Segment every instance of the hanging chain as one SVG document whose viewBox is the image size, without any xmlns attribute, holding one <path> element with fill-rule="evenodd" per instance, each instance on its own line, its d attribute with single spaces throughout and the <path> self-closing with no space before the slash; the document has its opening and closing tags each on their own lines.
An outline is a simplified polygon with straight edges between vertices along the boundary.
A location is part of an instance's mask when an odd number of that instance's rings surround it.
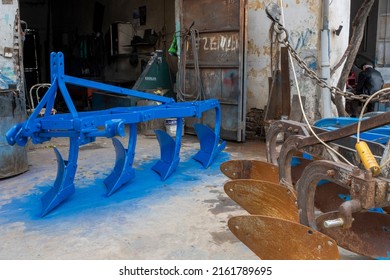
<svg viewBox="0 0 390 280">
<path fill-rule="evenodd" d="M 370 96 L 362 94 L 360 95 L 355 95 L 354 93 L 350 92 L 343 91 L 337 87 L 328 85 L 326 81 L 318 76 L 316 72 L 309 68 L 305 61 L 301 59 L 296 51 L 289 42 L 289 35 L 286 29 L 278 22 L 274 25 L 274 30 L 277 35 L 277 40 L 278 38 L 279 43 L 283 44 L 288 50 L 290 54 L 297 62 L 299 66 L 303 69 L 305 73 L 310 79 L 314 80 L 316 84 L 322 88 L 326 88 L 329 89 L 331 94 L 337 94 L 342 96 L 350 100 L 359 100 L 362 102 L 366 101 Z M 385 99 L 389 98 L 386 96 L 390 94 L 390 89 L 381 93 L 375 98 L 372 99 L 372 101 L 376 101 Z"/>
</svg>

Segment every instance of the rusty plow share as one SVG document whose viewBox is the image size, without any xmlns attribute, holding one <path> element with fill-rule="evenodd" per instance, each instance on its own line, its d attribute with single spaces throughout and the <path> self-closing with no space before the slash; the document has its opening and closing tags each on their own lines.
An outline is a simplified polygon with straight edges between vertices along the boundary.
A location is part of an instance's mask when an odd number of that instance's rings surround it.
<svg viewBox="0 0 390 280">
<path fill-rule="evenodd" d="M 193 158 L 201 163 L 204 168 L 208 168 L 215 158 L 225 147 L 226 143 L 220 139 L 220 106 L 218 100 L 214 99 L 190 102 L 176 102 L 171 98 L 114 86 L 69 76 L 64 74 L 64 57 L 62 53 L 51 53 L 51 86 L 43 97 L 35 110 L 25 122 L 16 125 L 9 130 L 6 135 L 7 140 L 10 145 L 17 144 L 24 147 L 30 138 L 34 144 L 44 143 L 54 137 L 65 137 L 70 139 L 68 160 L 63 159 L 58 149 L 54 148 L 58 165 L 57 175 L 53 186 L 42 198 L 42 217 L 47 214 L 75 192 L 74 180 L 76 173 L 79 147 L 95 141 L 97 137 L 111 138 L 115 148 L 116 158 L 115 165 L 111 173 L 104 181 L 107 188 L 107 196 L 111 195 L 134 178 L 135 174 L 133 166 L 137 137 L 137 123 L 144 122 L 159 118 L 177 118 L 177 133 L 175 139 L 160 129 L 155 131 L 160 147 L 161 158 L 152 168 L 164 180 L 170 176 L 179 164 L 183 122 L 183 118 L 188 117 L 201 118 L 203 113 L 213 109 L 215 113 L 215 127 L 212 129 L 202 124 L 194 125 L 200 144 L 200 150 Z M 160 105 L 134 107 L 121 107 L 97 111 L 77 112 L 66 86 L 67 84 L 96 89 L 116 94 L 128 96 L 155 101 Z M 69 110 L 67 114 L 50 114 L 55 102 L 57 92 L 61 93 Z M 129 126 L 129 138 L 127 148 L 115 136 L 125 136 L 126 132 L 125 126 Z M 39 113 L 45 108 L 45 115 L 40 118 Z"/>
</svg>

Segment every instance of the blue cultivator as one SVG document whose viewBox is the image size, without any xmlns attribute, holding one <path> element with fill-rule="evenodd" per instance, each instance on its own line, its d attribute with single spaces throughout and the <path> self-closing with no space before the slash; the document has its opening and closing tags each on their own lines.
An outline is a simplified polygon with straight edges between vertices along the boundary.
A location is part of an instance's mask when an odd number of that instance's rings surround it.
<svg viewBox="0 0 390 280">
<path fill-rule="evenodd" d="M 46 215 L 54 208 L 75 192 L 74 179 L 76 173 L 79 146 L 95 141 L 96 137 L 103 137 L 112 138 L 116 153 L 116 161 L 112 173 L 103 181 L 108 189 L 107 196 L 111 195 L 135 176 L 133 165 L 137 135 L 137 123 L 160 118 L 177 118 L 177 133 L 174 139 L 164 131 L 155 130 L 161 151 L 161 158 L 152 168 L 164 180 L 168 178 L 176 168 L 180 160 L 180 151 L 182 135 L 182 125 L 184 117 L 193 117 L 200 118 L 205 111 L 214 110 L 216 121 L 214 131 L 202 124 L 196 124 L 195 129 L 200 142 L 200 150 L 193 158 L 198 161 L 206 168 L 210 165 L 219 152 L 225 148 L 226 143 L 221 140 L 219 135 L 220 127 L 220 106 L 218 100 L 214 99 L 192 102 L 176 102 L 170 98 L 82 79 L 65 75 L 64 70 L 64 58 L 62 53 L 51 53 L 51 86 L 27 121 L 17 124 L 7 132 L 6 137 L 9 144 L 24 146 L 31 137 L 33 144 L 43 143 L 54 137 L 68 137 L 70 141 L 70 147 L 68 160 L 64 160 L 58 150 L 54 148 L 58 164 L 57 176 L 53 186 L 42 198 L 43 209 L 42 216 Z M 99 111 L 77 112 L 65 84 L 74 85 L 102 90 L 108 92 L 150 100 L 161 103 L 161 105 L 137 107 L 125 107 L 115 108 Z M 53 115 L 51 114 L 54 104 L 57 91 L 61 92 L 70 113 Z M 130 136 L 127 150 L 115 136 L 125 136 L 125 125 L 129 126 Z M 39 118 L 39 114 L 45 107 L 45 114 Z"/>
</svg>

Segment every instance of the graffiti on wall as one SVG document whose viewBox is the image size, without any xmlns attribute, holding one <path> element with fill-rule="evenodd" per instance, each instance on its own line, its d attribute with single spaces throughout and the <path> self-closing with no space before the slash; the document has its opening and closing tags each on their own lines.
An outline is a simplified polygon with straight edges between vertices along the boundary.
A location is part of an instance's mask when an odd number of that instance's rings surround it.
<svg viewBox="0 0 390 280">
<path fill-rule="evenodd" d="M 298 51 L 303 48 L 307 48 L 308 47 L 310 43 L 310 39 L 314 36 L 316 32 L 311 29 L 307 28 L 305 30 L 301 31 L 291 31 L 290 34 L 290 42 L 293 47 L 296 51 Z"/>
<path fill-rule="evenodd" d="M 224 51 L 226 52 L 231 51 L 235 51 L 239 49 L 239 40 L 238 33 L 228 34 L 215 34 L 215 33 L 208 35 L 204 34 L 199 38 L 198 43 L 199 50 L 204 52 L 215 51 Z M 191 46 L 190 47 L 190 42 L 187 42 L 187 50 L 189 50 Z"/>
<path fill-rule="evenodd" d="M 202 61 L 202 63 L 209 63 L 211 62 L 219 64 L 234 64 L 238 63 L 238 53 L 240 48 L 239 35 L 237 32 L 223 32 L 219 33 L 213 33 L 201 34 L 200 38 L 198 38 L 196 46 L 197 46 L 198 50 L 199 61 Z M 191 42 L 187 42 L 186 50 L 189 55 L 190 60 L 193 60 L 192 47 L 193 47 Z"/>
</svg>

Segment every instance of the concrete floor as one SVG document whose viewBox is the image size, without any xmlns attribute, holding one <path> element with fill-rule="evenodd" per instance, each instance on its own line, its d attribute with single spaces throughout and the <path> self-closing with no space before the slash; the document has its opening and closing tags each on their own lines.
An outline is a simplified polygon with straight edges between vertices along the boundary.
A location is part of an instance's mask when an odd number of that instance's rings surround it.
<svg viewBox="0 0 390 280">
<path fill-rule="evenodd" d="M 135 160 L 136 178 L 109 198 L 105 196 L 106 190 L 102 180 L 110 173 L 115 161 L 114 150 L 110 139 L 99 139 L 95 142 L 82 147 L 79 154 L 78 169 L 75 180 L 76 190 L 75 194 L 44 218 L 40 218 L 40 198 L 53 183 L 56 173 L 56 160 L 52 147 L 57 146 L 66 159 L 68 141 L 58 139 L 39 145 L 30 145 L 28 151 L 29 171 L 18 176 L 0 181 L 0 259 L 258 259 L 255 255 L 233 236 L 227 227 L 228 217 L 246 213 L 224 194 L 223 185 L 227 179 L 219 170 L 219 165 L 230 158 L 248 157 L 260 159 L 264 157 L 264 146 L 259 142 L 245 144 L 229 143 L 227 149 L 219 156 L 211 167 L 206 169 L 190 157 L 200 148 L 196 137 L 186 135 L 183 140 L 181 155 L 181 162 L 175 173 L 164 182 L 160 181 L 159 176 L 150 169 L 160 153 L 156 138 L 139 135 Z"/>
<path fill-rule="evenodd" d="M 28 149 L 29 171 L 18 176 L 0 181 L 0 259 L 107 259 L 181 259 L 185 260 L 198 259 L 259 259 L 228 230 L 227 221 L 230 217 L 247 213 L 226 196 L 223 190 L 224 183 L 228 180 L 219 170 L 219 164 L 230 159 L 256 159 L 265 160 L 265 144 L 261 141 L 249 141 L 243 144 L 228 141 L 227 148 L 218 157 L 211 167 L 206 169 L 191 158 L 197 151 L 199 147 L 196 137 L 184 135 L 181 155 L 181 162 L 175 173 L 164 182 L 160 181 L 159 176 L 150 169 L 160 153 L 157 140 L 153 137 L 139 135 L 135 160 L 136 178 L 113 195 L 107 198 L 103 181 L 112 168 L 116 158 L 110 139 L 99 139 L 95 142 L 82 147 L 79 154 L 78 169 L 75 181 L 76 193 L 43 219 L 39 215 L 41 210 L 40 198 L 54 182 L 57 165 L 52 147 L 56 146 L 67 158 L 67 142 L 58 139 L 39 145 L 30 145 Z M 342 258 L 352 259 L 361 257 L 342 250 Z"/>
</svg>

